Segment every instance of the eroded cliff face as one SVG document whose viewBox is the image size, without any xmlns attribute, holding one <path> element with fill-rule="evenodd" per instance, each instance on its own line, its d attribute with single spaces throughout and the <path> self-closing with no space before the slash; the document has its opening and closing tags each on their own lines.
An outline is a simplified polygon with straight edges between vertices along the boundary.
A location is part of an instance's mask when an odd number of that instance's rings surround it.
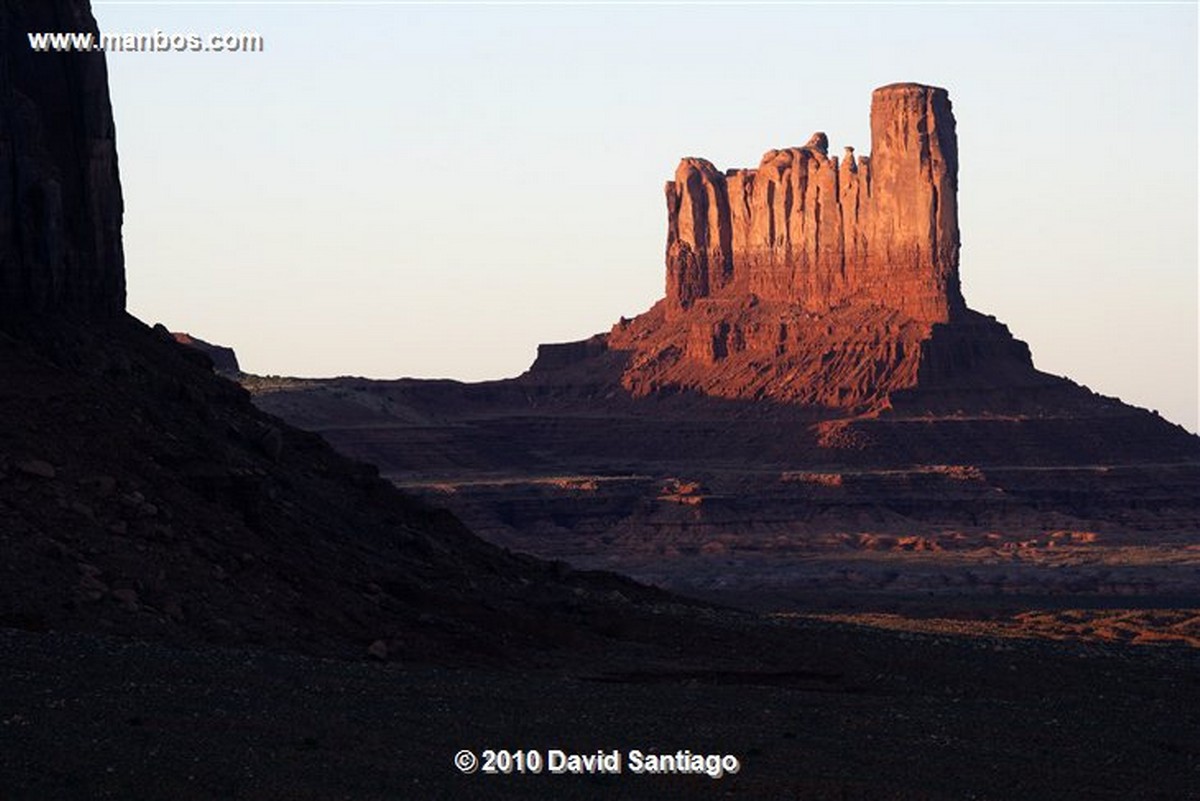
<svg viewBox="0 0 1200 801">
<path fill-rule="evenodd" d="M 767 151 L 757 168 L 721 171 L 702 158 L 684 158 L 667 187 L 666 297 L 649 312 L 614 326 L 602 345 L 625 356 L 620 384 L 634 396 L 685 391 L 729 399 L 768 399 L 807 407 L 817 414 L 875 414 L 892 407 L 893 394 L 916 387 L 966 382 L 973 387 L 1038 387 L 1045 380 L 1033 367 L 1028 349 L 994 319 L 968 309 L 961 294 L 959 276 L 960 240 L 956 201 L 958 158 L 954 116 L 946 90 L 914 83 L 896 83 L 874 90 L 871 108 L 872 154 L 860 157 L 848 146 L 840 158 L 829 155 L 828 136 L 818 131 L 803 146 Z M 535 372 L 550 366 L 539 357 Z"/>
<path fill-rule="evenodd" d="M 823 313 L 846 303 L 881 306 L 920 322 L 947 322 L 963 308 L 958 279 L 957 150 L 954 119 L 946 90 L 903 82 L 875 90 L 871 107 L 872 156 L 858 158 L 848 146 L 842 159 L 829 156 L 827 135 L 815 133 L 804 146 L 766 152 L 757 169 L 736 169 L 722 173 L 705 159 L 684 158 L 666 189 L 668 213 L 666 310 L 676 317 L 704 298 L 753 295 L 759 299 L 796 304 L 808 312 Z"/>
<path fill-rule="evenodd" d="M 0 322 L 18 316 L 63 313 L 75 318 L 113 316 L 125 310 L 125 283 L 121 236 L 122 202 L 104 56 L 100 53 L 31 53 L 27 32 L 97 32 L 97 27 L 86 0 L 5 0 L 0 7 L 0 285 Z"/>
</svg>

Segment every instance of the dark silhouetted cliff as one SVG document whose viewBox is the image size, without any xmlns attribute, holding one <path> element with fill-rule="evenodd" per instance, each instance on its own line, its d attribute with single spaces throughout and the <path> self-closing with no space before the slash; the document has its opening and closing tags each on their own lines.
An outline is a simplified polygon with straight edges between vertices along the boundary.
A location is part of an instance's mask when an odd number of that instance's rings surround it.
<svg viewBox="0 0 1200 801">
<path fill-rule="evenodd" d="M 87 0 L 4 0 L 0 60 L 0 316 L 61 313 L 76 317 L 114 317 L 125 310 L 125 286 L 121 240 L 122 200 L 105 62 L 102 52 L 33 52 L 27 32 L 97 32 Z"/>
</svg>

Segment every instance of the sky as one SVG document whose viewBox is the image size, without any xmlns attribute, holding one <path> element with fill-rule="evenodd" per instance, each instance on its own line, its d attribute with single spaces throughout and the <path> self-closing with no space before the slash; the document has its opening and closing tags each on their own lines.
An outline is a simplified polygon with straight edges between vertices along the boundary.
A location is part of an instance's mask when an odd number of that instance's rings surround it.
<svg viewBox="0 0 1200 801">
<path fill-rule="evenodd" d="M 755 166 L 767 149 L 803 144 L 817 129 L 828 132 L 832 153 L 847 145 L 868 153 L 870 91 L 889 82 L 916 81 L 948 88 L 958 123 L 962 284 L 969 305 L 998 318 L 1030 345 L 1037 366 L 1197 429 L 1197 4 L 624 4 L 136 3 L 93 0 L 104 33 L 259 33 L 266 47 L 261 53 L 114 53 L 108 59 L 126 210 L 124 232 L 131 313 L 236 349 L 244 370 L 265 375 L 490 378 L 518 375 L 532 363 L 538 343 L 581 339 L 645 310 L 662 295 L 666 220 L 663 186 L 682 156 L 704 156 L 721 168 Z"/>
</svg>

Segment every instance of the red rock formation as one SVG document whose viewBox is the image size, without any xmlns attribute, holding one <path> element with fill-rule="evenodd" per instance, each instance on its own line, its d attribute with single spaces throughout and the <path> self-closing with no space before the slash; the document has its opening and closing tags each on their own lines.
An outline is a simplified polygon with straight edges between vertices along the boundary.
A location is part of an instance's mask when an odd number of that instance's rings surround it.
<svg viewBox="0 0 1200 801">
<path fill-rule="evenodd" d="M 857 158 L 849 147 L 843 159 L 829 156 L 826 134 L 817 132 L 803 147 L 767 151 L 757 170 L 731 170 L 723 174 L 705 159 L 685 158 L 666 187 L 669 223 L 667 249 L 667 310 L 674 318 L 701 299 L 753 295 L 761 299 L 796 304 L 808 312 L 823 313 L 846 303 L 882 306 L 919 322 L 946 322 L 963 307 L 958 278 L 959 237 L 956 206 L 957 154 L 954 119 L 946 90 L 914 84 L 895 84 L 875 90 L 872 103 L 872 158 Z"/>
<path fill-rule="evenodd" d="M 890 407 L 896 391 L 965 380 L 977 389 L 992 386 L 1041 386 L 1046 378 L 1034 371 L 1028 350 L 997 321 L 967 309 L 959 286 L 959 236 L 956 195 L 958 161 L 954 119 L 946 90 L 904 82 L 876 89 L 871 102 L 872 156 L 859 158 L 848 146 L 842 159 L 830 156 L 827 135 L 818 131 L 801 147 L 767 151 L 757 169 L 720 171 L 704 159 L 684 158 L 667 188 L 666 299 L 647 313 L 616 325 L 602 342 L 593 342 L 588 353 L 560 345 L 556 360 L 539 358 L 535 372 L 589 357 L 600 347 L 627 355 L 620 382 L 634 396 L 683 390 L 730 399 L 769 399 L 811 407 L 815 413 L 874 413 Z"/>
<path fill-rule="evenodd" d="M 120 234 L 122 203 L 104 57 L 100 52 L 32 52 L 26 32 L 97 32 L 97 28 L 86 0 L 38 1 L 0 7 L 0 181 L 0 322 L 6 316 L 53 313 L 95 317 L 122 313 L 125 303 L 125 280 Z"/>
</svg>

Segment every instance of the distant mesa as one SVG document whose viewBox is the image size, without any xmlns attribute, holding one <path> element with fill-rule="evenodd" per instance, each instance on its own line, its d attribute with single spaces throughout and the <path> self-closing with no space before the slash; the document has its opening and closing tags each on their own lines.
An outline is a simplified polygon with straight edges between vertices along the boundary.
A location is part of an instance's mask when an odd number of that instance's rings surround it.
<svg viewBox="0 0 1200 801">
<path fill-rule="evenodd" d="M 195 337 L 188 333 L 172 332 L 171 336 L 179 343 L 188 346 L 205 354 L 210 358 L 213 364 L 213 368 L 216 372 L 236 376 L 241 372 L 235 351 L 231 348 L 210 343 Z"/>
</svg>

